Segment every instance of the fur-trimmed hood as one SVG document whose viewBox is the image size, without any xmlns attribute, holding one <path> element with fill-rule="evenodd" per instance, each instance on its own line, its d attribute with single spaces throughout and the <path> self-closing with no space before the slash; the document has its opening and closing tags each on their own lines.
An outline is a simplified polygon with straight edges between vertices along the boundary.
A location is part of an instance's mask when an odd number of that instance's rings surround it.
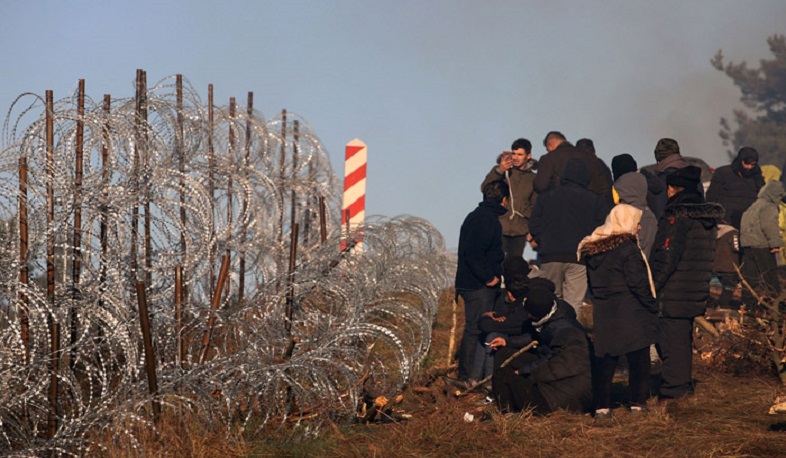
<svg viewBox="0 0 786 458">
<path fill-rule="evenodd" d="M 617 247 L 628 241 L 632 241 L 637 244 L 637 236 L 629 233 L 624 233 L 622 234 L 614 234 L 604 238 L 587 243 L 582 246 L 580 253 L 583 256 L 588 256 L 612 250 Z"/>
<path fill-rule="evenodd" d="M 664 213 L 664 218 L 673 218 L 708 219 L 714 221 L 719 218 L 722 218 L 724 214 L 724 209 L 722 205 L 712 202 L 706 202 L 702 203 L 675 203 L 666 207 Z"/>
</svg>

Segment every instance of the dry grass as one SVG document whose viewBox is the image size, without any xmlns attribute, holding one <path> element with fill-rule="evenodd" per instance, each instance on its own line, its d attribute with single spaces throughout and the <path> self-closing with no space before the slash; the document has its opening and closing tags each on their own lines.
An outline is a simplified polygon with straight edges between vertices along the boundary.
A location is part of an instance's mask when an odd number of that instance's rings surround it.
<svg viewBox="0 0 786 458">
<path fill-rule="evenodd" d="M 422 377 L 418 388 L 406 391 L 402 409 L 414 416 L 404 422 L 349 426 L 329 433 L 328 438 L 313 442 L 320 450 L 309 450 L 305 443 L 295 449 L 258 447 L 259 456 L 303 456 L 370 457 L 517 456 L 540 457 L 580 456 L 585 457 L 613 457 L 786 456 L 786 418 L 769 416 L 767 412 L 776 395 L 786 393 L 774 374 L 763 371 L 747 376 L 739 376 L 739 364 L 722 364 L 716 359 L 703 360 L 697 355 L 694 375 L 697 382 L 696 395 L 661 407 L 653 397 L 650 403 L 650 413 L 643 417 L 634 417 L 623 407 L 614 408 L 614 419 L 607 426 L 597 426 L 591 416 L 561 412 L 538 418 L 527 412 L 511 415 L 500 415 L 494 406 L 477 406 L 480 394 L 458 399 L 447 393 L 443 381 Z M 430 362 L 439 366 L 445 365 L 451 323 L 450 304 L 453 296 L 445 293 L 434 330 L 434 340 Z M 621 382 L 615 386 L 618 401 L 623 395 L 624 387 Z M 476 416 L 473 422 L 465 423 L 464 416 L 468 412 Z"/>
<path fill-rule="evenodd" d="M 740 358 L 695 358 L 696 396 L 676 401 L 664 407 L 651 400 L 649 415 L 634 418 L 624 407 L 615 408 L 613 422 L 599 427 L 590 416 L 563 412 L 537 418 L 528 412 L 511 415 L 500 415 L 494 406 L 478 406 L 481 395 L 472 395 L 459 399 L 449 394 L 439 377 L 427 376 L 436 367 L 445 367 L 452 318 L 451 309 L 452 293 L 442 295 L 440 311 L 435 324 L 432 348 L 420 379 L 404 391 L 404 402 L 396 407 L 411 415 L 411 419 L 399 422 L 383 421 L 371 424 L 337 425 L 325 421 L 319 438 L 293 442 L 280 437 L 246 439 L 238 435 L 227 440 L 225 431 L 205 431 L 192 422 L 188 427 L 164 427 L 160 437 L 139 438 L 148 456 L 211 456 L 295 457 L 304 456 L 357 457 L 439 457 L 512 456 L 545 457 L 579 456 L 584 457 L 758 457 L 786 455 L 786 418 L 770 416 L 766 412 L 776 396 L 786 394 L 786 387 L 780 385 L 775 374 L 763 370 L 740 376 Z M 121 444 L 117 451 L 106 456 L 123 457 L 136 455 Z M 745 343 L 731 349 L 724 347 L 724 355 L 737 354 L 739 350 L 751 351 Z M 614 386 L 618 402 L 624 395 L 624 386 L 620 383 Z M 463 420 L 467 411 L 476 417 L 469 423 Z M 290 437 L 304 437 L 297 432 Z M 705 352 L 709 343 L 703 342 Z"/>
</svg>

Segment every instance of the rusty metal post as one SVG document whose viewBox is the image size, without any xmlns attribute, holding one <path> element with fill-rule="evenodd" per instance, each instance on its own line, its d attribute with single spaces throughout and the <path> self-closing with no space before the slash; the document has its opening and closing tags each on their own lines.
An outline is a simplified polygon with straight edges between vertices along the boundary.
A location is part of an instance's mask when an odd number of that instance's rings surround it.
<svg viewBox="0 0 786 458">
<path fill-rule="evenodd" d="M 247 178 L 250 159 L 251 136 L 253 109 L 253 92 L 248 92 L 247 105 L 247 115 L 245 137 L 245 151 L 243 165 L 243 176 Z M 239 252 L 239 270 L 238 293 L 238 301 L 241 305 L 244 300 L 246 261 L 245 249 Z M 241 208 L 242 206 L 241 214 L 245 215 L 248 209 L 248 201 L 244 192 L 241 197 L 242 201 Z M 245 224 L 242 228 L 241 240 L 245 241 L 247 236 Z"/>
<path fill-rule="evenodd" d="M 103 101 L 103 111 L 106 118 L 102 134 L 103 140 L 101 155 L 101 162 L 102 200 L 100 208 L 99 239 L 101 250 L 99 283 L 104 290 L 107 277 L 107 270 L 106 259 L 108 248 L 108 227 L 109 181 L 109 144 L 111 140 L 110 135 L 110 122 L 109 118 L 111 107 L 111 96 L 105 93 Z M 99 307 L 103 308 L 104 303 L 103 296 L 99 301 Z"/>
<path fill-rule="evenodd" d="M 58 398 L 58 377 L 60 365 L 60 326 L 53 315 L 56 308 L 55 293 L 55 250 L 53 225 L 54 217 L 54 132 L 53 122 L 54 112 L 53 91 L 46 90 L 46 165 L 47 175 L 46 179 L 47 227 L 47 300 L 53 311 L 48 315 L 51 340 L 51 353 L 49 365 L 50 373 L 49 398 L 49 409 L 47 423 L 48 438 L 55 438 L 57 428 Z"/>
<path fill-rule="evenodd" d="M 176 74 L 176 106 L 177 116 L 176 120 L 177 126 L 175 141 L 176 156 L 178 159 L 178 163 L 180 175 L 179 183 L 180 187 L 180 220 L 181 224 L 180 241 L 181 256 L 185 256 L 186 246 L 185 230 L 187 218 L 185 203 L 185 162 L 184 139 L 183 99 L 183 80 L 181 74 Z"/>
<path fill-rule="evenodd" d="M 230 119 L 229 124 L 229 154 L 230 162 L 235 162 L 235 135 L 236 105 L 236 101 L 234 97 L 230 97 L 229 114 Z M 232 201 L 233 183 L 232 176 L 230 173 L 227 178 L 228 179 L 227 188 L 227 219 L 226 242 L 227 246 L 226 251 L 226 257 L 230 256 L 229 244 L 231 239 L 232 213 Z M 230 298 L 230 284 L 227 280 L 225 284 L 226 292 L 226 296 Z"/>
<path fill-rule="evenodd" d="M 160 402 L 156 399 L 158 392 L 155 355 L 152 340 L 152 334 L 150 326 L 146 295 L 145 282 L 139 280 L 136 284 L 136 289 L 141 331 L 142 331 L 146 371 L 148 382 L 149 393 L 151 396 L 153 417 L 156 424 L 160 422 L 161 408 Z"/>
<path fill-rule="evenodd" d="M 285 319 L 284 326 L 289 342 L 284 355 L 287 360 L 292 356 L 296 342 L 291 330 L 292 326 L 294 298 L 294 279 L 296 263 L 298 236 L 298 232 L 299 228 L 297 223 L 294 223 L 292 230 L 290 244 L 289 265 L 287 281 L 287 293 L 285 303 Z"/>
<path fill-rule="evenodd" d="M 294 120 L 293 125 L 293 137 L 292 160 L 292 172 L 291 176 L 293 186 L 295 182 L 298 165 L 299 132 L 299 120 Z M 295 189 L 291 189 L 290 216 L 290 227 L 294 228 L 296 224 L 297 203 L 297 197 Z"/>
<path fill-rule="evenodd" d="M 142 139 L 142 105 L 143 91 L 142 70 L 137 68 L 136 79 L 135 112 L 135 136 L 133 162 L 133 171 L 132 184 L 134 196 L 134 203 L 132 207 L 131 225 L 130 256 L 130 261 L 131 275 L 135 282 L 138 278 L 138 249 L 139 223 L 139 206 L 138 208 L 139 191 L 140 159 Z"/>
<path fill-rule="evenodd" d="M 215 187 L 214 176 L 215 160 L 213 140 L 214 120 L 213 84 L 208 84 L 208 140 L 208 185 L 210 212 L 211 218 L 210 222 L 211 226 L 211 240 L 215 240 L 215 210 L 214 206 L 215 194 Z M 208 255 L 209 273 L 210 297 L 214 294 L 213 288 L 215 281 L 215 277 L 214 273 L 216 249 L 215 242 L 210 244 Z"/>
<path fill-rule="evenodd" d="M 27 159 L 24 148 L 20 148 L 19 169 L 19 182 L 18 215 L 19 226 L 18 226 L 20 246 L 19 257 L 20 264 L 19 281 L 25 291 L 29 283 L 28 252 L 28 218 L 27 205 L 28 201 L 27 184 Z M 20 297 L 21 301 L 20 318 L 21 336 L 25 354 L 25 364 L 29 364 L 30 343 L 29 320 L 29 297 L 24 291 Z"/>
<path fill-rule="evenodd" d="M 152 285 L 152 257 L 151 214 L 149 196 L 150 183 L 145 183 L 145 189 L 144 208 L 145 212 L 144 221 L 145 271 L 145 281 L 147 285 Z M 147 125 L 148 117 L 148 105 L 147 94 L 146 71 L 142 70 L 143 94 L 142 92 L 143 99 L 142 110 L 143 120 L 143 137 L 144 167 L 146 171 L 150 169 L 150 160 L 148 148 L 148 129 Z"/>
<path fill-rule="evenodd" d="M 216 318 L 215 311 L 219 309 L 221 302 L 221 296 L 224 289 L 223 285 L 227 281 L 230 263 L 230 254 L 227 252 L 224 257 L 222 263 L 218 278 L 218 282 L 216 286 L 215 291 L 211 301 L 211 315 L 208 322 L 208 327 L 203 337 L 202 346 L 202 352 L 200 358 L 200 364 L 204 364 L 206 360 L 210 345 L 210 342 Z"/>
<path fill-rule="evenodd" d="M 79 288 L 81 273 L 82 252 L 81 248 L 82 238 L 81 230 L 82 218 L 82 192 L 84 141 L 84 123 L 85 79 L 80 79 L 78 83 L 78 98 L 76 132 L 75 157 L 74 206 L 72 257 L 72 303 L 69 310 L 70 318 L 70 351 L 69 366 L 72 372 L 75 368 L 77 352 L 76 344 L 78 339 L 79 321 L 77 306 L 80 300 L 80 292 Z"/>
<path fill-rule="evenodd" d="M 319 202 L 320 227 L 320 239 L 323 244 L 327 239 L 327 233 L 326 210 L 326 205 L 324 196 L 319 196 L 318 200 Z"/>
<path fill-rule="evenodd" d="M 182 367 L 183 367 L 185 358 L 185 350 L 183 336 L 183 321 L 182 314 L 183 292 L 182 265 L 177 265 L 175 272 L 175 289 L 174 293 L 175 297 L 175 310 L 176 332 L 176 363 Z"/>
</svg>

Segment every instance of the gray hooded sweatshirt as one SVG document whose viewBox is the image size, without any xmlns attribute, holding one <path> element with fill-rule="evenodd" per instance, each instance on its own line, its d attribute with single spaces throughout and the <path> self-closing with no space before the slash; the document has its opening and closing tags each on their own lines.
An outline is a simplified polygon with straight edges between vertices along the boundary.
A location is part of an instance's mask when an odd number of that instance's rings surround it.
<svg viewBox="0 0 786 458">
<path fill-rule="evenodd" d="M 620 203 L 628 204 L 642 211 L 641 222 L 640 220 L 641 229 L 638 235 L 642 250 L 648 258 L 658 229 L 658 222 L 656 217 L 647 204 L 647 195 L 648 187 L 646 177 L 640 173 L 636 172 L 628 172 L 619 177 L 614 183 L 614 187 L 618 193 Z"/>
</svg>

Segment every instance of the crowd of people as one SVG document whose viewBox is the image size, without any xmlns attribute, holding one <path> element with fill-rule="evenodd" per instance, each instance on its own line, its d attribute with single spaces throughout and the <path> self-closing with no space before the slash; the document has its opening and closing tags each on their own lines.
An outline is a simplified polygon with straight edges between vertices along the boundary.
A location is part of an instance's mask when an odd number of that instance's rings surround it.
<svg viewBox="0 0 786 458">
<path fill-rule="evenodd" d="M 693 394 L 692 345 L 695 317 L 703 315 L 708 307 L 755 308 L 760 298 L 777 298 L 781 290 L 776 257 L 784 243 L 779 222 L 780 207 L 786 208 L 786 192 L 778 174 L 770 174 L 766 182 L 756 149 L 744 146 L 731 163 L 710 173 L 681 155 L 677 140 L 662 137 L 654 148 L 655 166 L 640 168 L 629 153 L 613 157 L 610 168 L 596 154 L 592 139 L 580 139 L 574 146 L 561 132 L 551 131 L 542 142 L 547 152 L 536 162 L 529 139 L 518 139 L 500 156 L 481 184 L 483 200 L 464 220 L 460 233 L 455 288 L 465 307 L 465 325 L 458 353 L 458 377 L 444 379 L 448 384 L 464 389 L 478 387 L 505 412 L 532 409 L 539 414 L 561 409 L 592 413 L 598 421 L 612 417 L 612 382 L 623 355 L 627 364 L 630 413 L 645 414 L 652 393 L 661 403 Z M 654 394 L 650 387 L 652 360 L 660 359 L 659 383 Z M 591 304 L 591 329 L 584 328 L 578 318 L 586 304 Z M 757 291 L 756 297 L 741 290 L 738 266 L 744 279 Z M 538 257 L 528 263 L 522 256 L 528 242 Z M 721 292 L 710 294 L 712 284 L 720 284 Z"/>
</svg>

